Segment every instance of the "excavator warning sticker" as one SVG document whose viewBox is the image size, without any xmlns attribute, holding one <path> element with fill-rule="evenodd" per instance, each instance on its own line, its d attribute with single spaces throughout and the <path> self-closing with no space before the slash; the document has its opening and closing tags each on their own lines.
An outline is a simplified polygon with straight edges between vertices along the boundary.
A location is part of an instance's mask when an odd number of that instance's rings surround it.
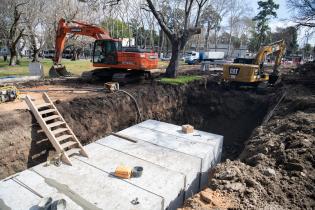
<svg viewBox="0 0 315 210">
<path fill-rule="evenodd" d="M 235 67 L 230 67 L 229 70 L 229 74 L 232 75 L 238 75 L 238 74 L 240 70 L 239 68 Z"/>
<path fill-rule="evenodd" d="M 83 30 L 80 28 L 71 28 L 71 30 L 70 28 L 71 32 L 81 32 Z"/>
</svg>

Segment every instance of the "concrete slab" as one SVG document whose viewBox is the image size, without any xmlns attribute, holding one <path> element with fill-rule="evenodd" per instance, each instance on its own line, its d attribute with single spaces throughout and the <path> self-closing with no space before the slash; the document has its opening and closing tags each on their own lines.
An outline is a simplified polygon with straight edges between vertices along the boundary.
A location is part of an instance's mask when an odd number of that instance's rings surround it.
<svg viewBox="0 0 315 210">
<path fill-rule="evenodd" d="M 135 156 L 130 155 L 125 153 L 121 151 L 115 150 L 97 143 L 93 143 L 85 147 L 88 154 L 94 154 L 89 158 L 87 159 L 83 157 L 75 157 L 80 160 L 96 167 L 108 173 L 113 173 L 118 165 L 123 165 L 131 167 L 138 166 L 142 166 L 144 169 L 142 176 L 138 178 L 125 179 L 123 180 L 131 184 L 139 187 L 147 191 L 160 196 L 164 198 L 164 207 L 168 207 L 170 209 L 174 209 L 179 208 L 182 204 L 184 199 L 185 177 L 182 173 L 176 172 L 152 163 L 141 159 Z"/>
<path fill-rule="evenodd" d="M 208 181 L 209 170 L 215 166 L 220 160 L 221 156 L 223 140 L 223 136 L 208 133 L 196 130 L 194 133 L 188 134 L 184 134 L 181 130 L 181 126 L 174 125 L 153 120 L 149 120 L 123 130 L 117 133 L 128 136 L 132 138 L 136 138 L 159 146 L 167 148 L 187 154 L 197 157 L 202 158 L 202 167 L 201 187 L 206 186 Z"/>
<path fill-rule="evenodd" d="M 181 131 L 181 126 L 154 120 L 147 120 L 143 122 L 136 125 L 137 126 L 148 128 L 158 132 L 160 132 L 176 136 L 185 139 L 197 142 L 209 144 L 215 147 L 214 153 L 215 151 L 216 162 L 220 162 L 221 158 L 223 143 L 224 137 L 221 135 L 219 135 L 211 133 L 198 130 L 194 130 L 194 132 L 192 133 L 186 134 Z"/>
<path fill-rule="evenodd" d="M 9 206 L 13 209 L 37 209 L 38 207 L 37 205 L 41 199 L 41 198 L 46 197 L 51 197 L 55 200 L 64 199 L 66 200 L 68 209 L 72 209 L 83 210 L 83 208 L 78 205 L 74 202 L 67 196 L 59 192 L 57 189 L 46 184 L 44 178 L 34 172 L 30 170 L 25 170 L 12 179 L 9 179 L 8 182 L 12 182 L 19 183 L 18 186 L 12 185 L 14 193 L 6 193 L 7 198 L 4 200 L 9 201 Z M 27 204 L 22 207 L 14 205 L 19 205 L 24 203 L 25 197 L 30 197 L 37 196 L 33 199 L 27 199 L 27 201 L 32 201 L 31 206 Z M 20 190 L 24 191 L 26 188 L 21 186 L 23 185 L 28 187 L 26 192 L 21 193 Z M 0 182 L 0 188 L 4 186 L 1 185 L 6 182 Z M 16 197 L 22 194 L 22 198 L 18 198 Z M 0 198 L 2 197 L 1 193 L 2 191 L 0 189 Z M 15 202 L 18 201 L 23 201 L 24 202 Z M 2 209 L 1 207 L 0 205 L 0 209 Z"/>
<path fill-rule="evenodd" d="M 99 140 L 96 143 L 121 151 L 127 154 L 132 155 L 160 166 L 180 173 L 185 175 L 186 179 L 186 183 L 185 188 L 186 191 L 185 196 L 187 198 L 191 196 L 195 193 L 199 191 L 200 187 L 201 160 L 201 158 L 189 155 L 176 151 L 166 148 L 161 147 L 144 141 L 139 141 L 135 143 L 113 136 L 109 136 Z"/>
<path fill-rule="evenodd" d="M 9 180 L 2 180 L 0 183 L 0 209 L 3 210 L 12 210 L 10 209 L 18 210 L 29 209 L 33 210 L 36 209 L 37 204 L 39 203 L 41 198 L 38 196 L 32 193 L 28 190 L 10 178 Z"/>
<path fill-rule="evenodd" d="M 73 200 L 84 209 L 153 209 L 163 209 L 163 198 L 126 182 L 114 177 L 108 173 L 100 170 L 79 160 L 72 158 L 73 166 L 63 165 L 57 167 L 53 165 L 48 167 L 41 165 L 34 167 L 33 170 L 43 177 L 47 185 L 58 189 L 58 191 L 69 196 L 71 195 Z M 138 198 L 139 204 L 135 205 L 131 203 Z"/>
<path fill-rule="evenodd" d="M 220 158 L 223 137 L 199 131 L 194 132 L 199 136 L 180 133 L 180 126 L 149 120 L 120 132 L 120 133 L 139 140 L 132 142 L 125 139 L 111 135 L 85 147 L 91 158 L 76 156 L 71 157 L 72 166 L 64 165 L 58 166 L 42 164 L 0 181 L 0 209 L 8 210 L 38 209 L 38 204 L 43 197 L 51 197 L 55 200 L 63 198 L 67 201 L 67 209 L 73 210 L 88 209 L 109 209 L 140 210 L 145 209 L 156 210 L 165 209 L 172 210 L 182 205 L 184 199 L 199 191 L 200 187 L 207 182 L 208 171 Z M 113 173 L 117 165 L 138 166 L 145 167 L 142 177 L 125 180 L 114 177 Z"/>
</svg>

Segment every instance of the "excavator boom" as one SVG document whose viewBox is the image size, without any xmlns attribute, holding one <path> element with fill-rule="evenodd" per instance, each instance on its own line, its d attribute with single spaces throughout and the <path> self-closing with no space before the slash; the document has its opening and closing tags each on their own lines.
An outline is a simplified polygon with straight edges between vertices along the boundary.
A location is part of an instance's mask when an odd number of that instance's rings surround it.
<svg viewBox="0 0 315 210">
<path fill-rule="evenodd" d="M 261 47 L 256 56 L 255 60 L 255 64 L 258 65 L 259 65 L 265 61 L 266 56 L 272 53 L 276 53 L 276 56 L 274 68 L 273 67 L 274 72 L 277 71 L 278 66 L 281 64 L 281 60 L 285 52 L 286 48 L 284 40 L 281 40 L 271 43 L 268 45 Z"/>
<path fill-rule="evenodd" d="M 56 53 L 54 59 L 54 63 L 56 64 L 60 64 L 62 56 L 62 53 L 64 49 L 66 40 L 66 36 L 67 34 L 71 34 L 89 36 L 94 38 L 98 40 L 99 39 L 105 39 L 112 40 L 108 32 L 103 29 L 93 25 L 89 25 L 89 24 L 77 21 L 74 21 L 66 22 L 65 19 L 60 19 L 58 26 L 56 37 L 55 45 Z M 68 24 L 72 23 L 72 25 Z"/>
</svg>

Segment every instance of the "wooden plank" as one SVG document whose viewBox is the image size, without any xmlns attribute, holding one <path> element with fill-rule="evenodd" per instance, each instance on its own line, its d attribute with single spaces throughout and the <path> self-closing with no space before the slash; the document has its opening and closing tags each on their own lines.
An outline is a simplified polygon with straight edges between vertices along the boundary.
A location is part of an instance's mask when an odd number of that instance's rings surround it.
<svg viewBox="0 0 315 210">
<path fill-rule="evenodd" d="M 36 105 L 37 110 L 38 109 L 50 106 L 52 105 L 49 103 L 44 103 L 42 104 Z"/>
<path fill-rule="evenodd" d="M 74 141 L 69 141 L 65 143 L 60 144 L 62 145 L 61 146 L 64 150 L 66 148 L 74 145 L 78 143 Z"/>
<path fill-rule="evenodd" d="M 46 124 L 48 128 L 52 128 L 57 126 L 65 124 L 65 122 L 61 121 L 57 121 L 49 124 Z"/>
<path fill-rule="evenodd" d="M 56 112 L 56 110 L 54 109 L 48 109 L 46 110 L 37 112 L 41 115 L 46 114 L 54 112 Z"/>
<path fill-rule="evenodd" d="M 53 130 L 52 133 L 53 134 L 55 135 L 63 132 L 68 131 L 68 128 L 60 128 Z"/>
<path fill-rule="evenodd" d="M 47 121 L 60 118 L 60 116 L 58 115 L 54 115 L 47 117 L 43 118 L 44 121 Z"/>
<path fill-rule="evenodd" d="M 56 138 L 57 141 L 60 142 L 66 139 L 68 139 L 74 136 L 70 135 L 63 135 L 61 136 Z"/>
</svg>

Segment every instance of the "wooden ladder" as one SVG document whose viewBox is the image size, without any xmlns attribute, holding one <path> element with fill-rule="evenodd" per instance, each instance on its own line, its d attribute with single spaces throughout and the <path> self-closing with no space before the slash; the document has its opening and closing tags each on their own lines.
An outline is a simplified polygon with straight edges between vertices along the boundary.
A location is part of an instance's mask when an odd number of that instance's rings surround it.
<svg viewBox="0 0 315 210">
<path fill-rule="evenodd" d="M 28 106 L 34 115 L 36 119 L 45 133 L 57 152 L 57 153 L 61 155 L 61 160 L 67 164 L 72 165 L 69 157 L 76 154 L 80 154 L 83 156 L 88 157 L 88 155 L 79 141 L 75 135 L 57 109 L 46 93 L 42 94 L 43 102 L 37 103 L 35 104 L 28 94 L 25 99 Z"/>
</svg>

